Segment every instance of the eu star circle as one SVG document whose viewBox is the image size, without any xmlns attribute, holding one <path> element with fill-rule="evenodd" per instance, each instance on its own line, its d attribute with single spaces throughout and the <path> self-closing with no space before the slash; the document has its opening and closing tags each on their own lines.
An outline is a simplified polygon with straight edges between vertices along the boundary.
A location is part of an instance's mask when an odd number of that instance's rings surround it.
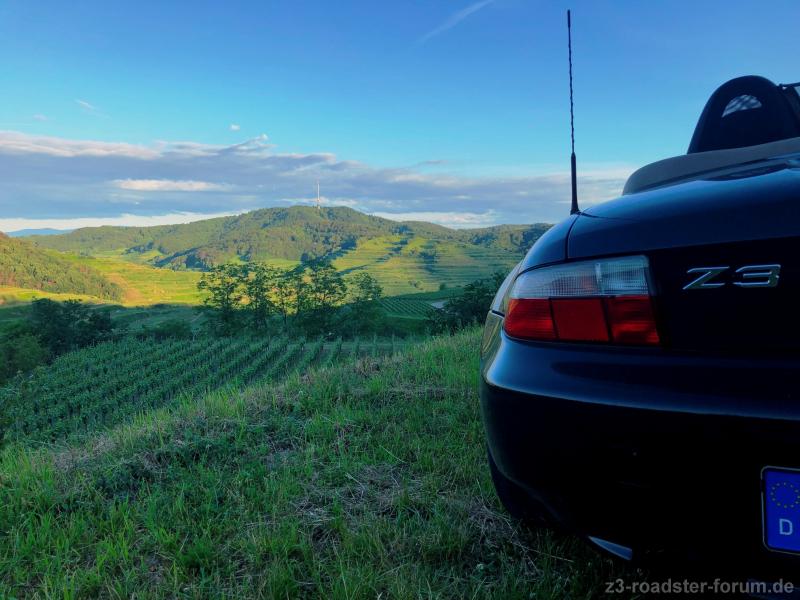
<svg viewBox="0 0 800 600">
<path fill-rule="evenodd" d="M 773 484 L 770 488 L 769 493 L 769 497 L 772 502 L 780 508 L 789 509 L 797 508 L 800 504 L 800 488 L 788 481 L 781 481 Z"/>
</svg>

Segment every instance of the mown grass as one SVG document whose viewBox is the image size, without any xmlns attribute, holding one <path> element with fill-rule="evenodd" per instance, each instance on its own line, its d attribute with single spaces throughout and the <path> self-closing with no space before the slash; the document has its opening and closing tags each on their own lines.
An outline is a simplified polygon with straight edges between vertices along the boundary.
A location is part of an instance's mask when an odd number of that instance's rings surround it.
<svg viewBox="0 0 800 600">
<path fill-rule="evenodd" d="M 77 263 L 89 266 L 102 274 L 110 281 L 118 285 L 123 291 L 123 304 L 129 306 L 139 306 L 159 303 L 182 304 L 200 304 L 203 298 L 196 287 L 202 273 L 194 271 L 178 271 L 170 269 L 162 269 L 114 256 L 93 257 L 64 254 L 63 256 Z"/>
<path fill-rule="evenodd" d="M 328 368 L 294 375 L 283 385 L 229 389 L 177 406 L 143 415 L 131 424 L 99 434 L 81 445 L 29 447 L 9 444 L 0 455 L 0 597 L 222 598 L 226 597 L 425 598 L 554 598 L 590 596 L 614 575 L 612 564 L 575 540 L 524 528 L 508 518 L 496 501 L 486 466 L 476 389 L 478 331 L 472 330 L 450 338 L 436 339 L 388 357 L 363 357 Z"/>
<path fill-rule="evenodd" d="M 100 299 L 99 297 L 81 294 L 48 292 L 29 288 L 20 288 L 16 287 L 0 286 L 0 307 L 17 305 L 27 303 L 36 299 L 46 298 L 59 301 L 76 300 L 95 303 L 108 302 L 108 299 Z"/>
</svg>

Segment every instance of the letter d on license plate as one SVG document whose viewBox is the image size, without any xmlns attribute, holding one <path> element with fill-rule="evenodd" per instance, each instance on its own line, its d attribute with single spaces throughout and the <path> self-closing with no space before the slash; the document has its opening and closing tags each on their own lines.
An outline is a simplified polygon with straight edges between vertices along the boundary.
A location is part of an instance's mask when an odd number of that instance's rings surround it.
<svg viewBox="0 0 800 600">
<path fill-rule="evenodd" d="M 763 487 L 763 525 L 764 543 L 769 549 L 788 552 L 800 552 L 800 471 L 785 470 L 770 468 L 766 468 L 762 471 Z"/>
</svg>

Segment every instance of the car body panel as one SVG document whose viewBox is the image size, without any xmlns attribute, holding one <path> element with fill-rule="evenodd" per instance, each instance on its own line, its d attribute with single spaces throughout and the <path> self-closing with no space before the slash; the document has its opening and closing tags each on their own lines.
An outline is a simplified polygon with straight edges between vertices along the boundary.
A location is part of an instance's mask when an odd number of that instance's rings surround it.
<svg viewBox="0 0 800 600">
<path fill-rule="evenodd" d="M 578 215 L 572 215 L 563 221 L 557 224 L 545 232 L 528 252 L 520 265 L 520 272 L 535 267 L 562 261 L 567 258 L 567 236 L 574 223 L 579 219 Z"/>
<path fill-rule="evenodd" d="M 650 264 L 654 307 L 662 344 L 658 347 L 624 347 L 605 344 L 521 341 L 504 334 L 502 310 L 489 311 L 481 346 L 481 404 L 490 454 L 500 472 L 551 513 L 549 519 L 585 536 L 636 549 L 635 555 L 670 555 L 740 566 L 750 574 L 775 568 L 783 575 L 800 565 L 800 557 L 779 555 L 764 548 L 761 533 L 761 471 L 765 465 L 800 468 L 800 267 L 800 170 L 794 161 L 744 166 L 719 178 L 692 181 L 630 195 L 595 206 L 554 226 L 530 251 L 516 272 L 560 262 L 633 254 L 646 254 Z M 776 287 L 749 289 L 733 285 L 738 267 L 779 262 L 781 279 Z M 728 265 L 718 281 L 726 285 L 711 289 L 684 289 L 695 267 Z"/>
<path fill-rule="evenodd" d="M 791 465 L 800 463 L 800 390 L 791 384 L 800 368 L 800 360 L 794 358 L 753 360 L 722 355 L 698 357 L 687 353 L 584 345 L 535 343 L 514 340 L 502 333 L 502 316 L 489 314 L 481 364 L 481 408 L 490 452 L 499 470 L 549 510 L 551 520 L 581 534 L 605 539 L 635 549 L 638 556 L 665 553 L 675 557 L 755 565 L 758 558 L 766 564 L 773 556 L 761 546 L 760 511 L 760 472 L 764 465 Z"/>
<path fill-rule="evenodd" d="M 773 165 L 764 172 L 764 167 L 751 165 L 723 179 L 694 181 L 625 196 L 586 209 L 569 231 L 567 255 L 571 259 L 593 257 L 611 254 L 640 253 L 660 249 L 797 236 L 800 219 L 800 163 L 784 162 L 778 167 Z"/>
</svg>

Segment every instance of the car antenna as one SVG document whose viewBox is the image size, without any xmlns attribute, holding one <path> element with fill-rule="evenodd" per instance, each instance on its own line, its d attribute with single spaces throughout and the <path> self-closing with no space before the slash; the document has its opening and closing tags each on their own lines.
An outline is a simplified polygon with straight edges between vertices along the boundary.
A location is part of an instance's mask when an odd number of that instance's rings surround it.
<svg viewBox="0 0 800 600">
<path fill-rule="evenodd" d="M 571 207 L 570 214 L 577 214 L 580 212 L 578 207 L 577 190 L 576 160 L 575 147 L 574 122 L 573 89 L 572 58 L 571 31 L 571 12 L 568 8 L 567 13 L 568 39 L 569 76 L 570 114 L 571 144 Z"/>
</svg>

